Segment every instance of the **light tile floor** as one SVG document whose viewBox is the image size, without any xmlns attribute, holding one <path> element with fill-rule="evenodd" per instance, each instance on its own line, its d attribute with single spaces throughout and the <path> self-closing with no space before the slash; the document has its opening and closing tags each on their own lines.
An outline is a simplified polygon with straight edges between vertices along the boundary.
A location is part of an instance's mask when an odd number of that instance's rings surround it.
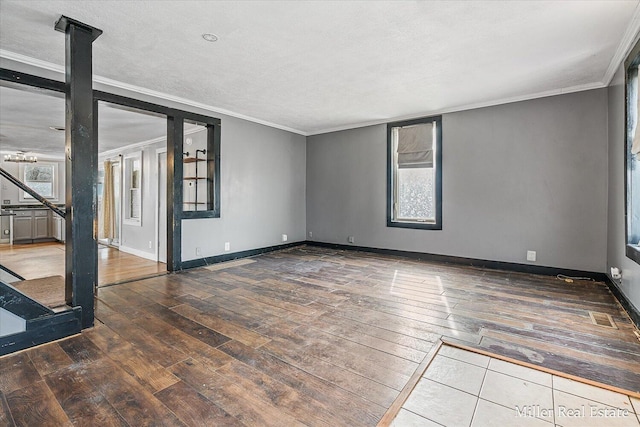
<svg viewBox="0 0 640 427">
<path fill-rule="evenodd" d="M 392 427 L 431 426 L 469 427 L 502 426 L 578 427 L 627 426 L 640 427 L 640 399 L 593 386 L 450 346 L 445 344 L 440 349 L 392 423 Z"/>
</svg>

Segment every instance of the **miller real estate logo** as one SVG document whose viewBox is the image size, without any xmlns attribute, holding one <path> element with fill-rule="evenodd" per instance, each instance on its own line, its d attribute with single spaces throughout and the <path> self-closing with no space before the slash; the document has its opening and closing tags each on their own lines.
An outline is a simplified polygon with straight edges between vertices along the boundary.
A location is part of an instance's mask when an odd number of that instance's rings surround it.
<svg viewBox="0 0 640 427">
<path fill-rule="evenodd" d="M 615 408 L 596 404 L 582 404 L 574 407 L 559 405 L 555 408 L 555 414 L 553 408 L 542 407 L 541 405 L 516 405 L 515 408 L 516 417 L 521 417 L 538 418 L 543 419 L 555 416 L 556 421 L 562 418 L 596 418 L 601 419 L 624 418 L 630 416 L 630 411 L 626 409 Z"/>
</svg>

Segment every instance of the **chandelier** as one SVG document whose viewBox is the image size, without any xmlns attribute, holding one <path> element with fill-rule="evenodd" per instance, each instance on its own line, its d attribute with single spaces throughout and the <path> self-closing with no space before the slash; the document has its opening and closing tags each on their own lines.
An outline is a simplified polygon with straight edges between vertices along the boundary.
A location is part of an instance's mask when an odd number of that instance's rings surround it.
<svg viewBox="0 0 640 427">
<path fill-rule="evenodd" d="M 8 154 L 4 156 L 4 161 L 6 162 L 29 163 L 33 163 L 37 162 L 37 157 L 32 155 L 31 156 L 27 156 L 24 152 L 19 152 L 14 155 Z"/>
</svg>

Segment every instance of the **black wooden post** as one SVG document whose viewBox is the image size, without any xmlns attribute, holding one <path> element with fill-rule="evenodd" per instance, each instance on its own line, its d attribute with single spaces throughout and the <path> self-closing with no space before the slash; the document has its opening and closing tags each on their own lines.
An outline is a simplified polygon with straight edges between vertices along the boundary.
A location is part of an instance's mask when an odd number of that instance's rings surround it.
<svg viewBox="0 0 640 427">
<path fill-rule="evenodd" d="M 82 307 L 82 328 L 94 326 L 94 288 L 97 283 L 97 220 L 96 216 L 97 160 L 98 147 L 94 129 L 94 109 L 92 79 L 92 43 L 103 31 L 62 15 L 55 25 L 55 30 L 66 33 L 66 89 L 65 128 L 66 192 L 65 200 L 66 212 L 66 268 L 65 295 L 67 304 L 74 307 L 78 306 Z"/>
<path fill-rule="evenodd" d="M 221 174 L 220 165 L 220 156 L 221 124 L 219 123 L 215 125 L 208 125 L 208 136 L 207 134 L 208 142 L 209 161 L 208 164 L 208 177 L 214 180 L 213 187 L 208 185 L 210 191 L 211 191 L 209 200 L 213 200 L 213 206 L 210 206 L 219 218 L 220 214 L 220 199 L 221 195 L 220 190 L 220 178 Z"/>
<path fill-rule="evenodd" d="M 169 227 L 167 238 L 167 271 L 175 271 L 181 269 L 181 227 L 183 203 L 183 148 L 184 126 L 184 118 L 179 115 L 170 115 L 167 121 L 167 199 L 166 207 L 167 209 L 167 223 Z"/>
</svg>

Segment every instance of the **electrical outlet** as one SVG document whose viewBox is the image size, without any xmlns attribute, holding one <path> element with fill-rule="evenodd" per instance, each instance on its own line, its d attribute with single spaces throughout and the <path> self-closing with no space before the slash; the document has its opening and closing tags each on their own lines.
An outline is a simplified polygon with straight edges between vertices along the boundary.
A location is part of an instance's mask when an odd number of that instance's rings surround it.
<svg viewBox="0 0 640 427">
<path fill-rule="evenodd" d="M 231 250 L 230 249 L 230 242 L 225 242 L 224 246 L 224 250 L 227 251 Z"/>
<path fill-rule="evenodd" d="M 285 242 L 289 239 L 288 238 L 287 234 L 282 234 L 282 241 Z"/>
<path fill-rule="evenodd" d="M 620 280 L 622 277 L 622 272 L 619 268 L 613 267 L 612 266 L 610 270 L 611 272 L 611 276 L 613 279 Z"/>
<path fill-rule="evenodd" d="M 348 236 L 348 242 L 351 243 L 355 243 L 355 239 L 354 236 Z"/>
<path fill-rule="evenodd" d="M 5 229 L 4 231 L 3 229 L 3 233 L 4 235 L 8 235 L 10 234 L 10 230 L 9 229 Z"/>
<path fill-rule="evenodd" d="M 195 249 L 197 257 L 198 256 L 202 255 L 201 254 L 201 249 L 200 247 L 196 247 Z"/>
<path fill-rule="evenodd" d="M 9 199 L 3 199 L 3 204 L 11 204 L 11 200 Z M 7 189 L 5 188 L 3 187 L 3 189 Z"/>
<path fill-rule="evenodd" d="M 149 249 L 152 249 L 152 241 L 149 241 L 148 245 Z"/>
<path fill-rule="evenodd" d="M 313 235 L 312 231 L 309 231 L 308 234 L 311 239 L 313 236 Z"/>
<path fill-rule="evenodd" d="M 532 251 L 528 250 L 527 253 L 527 261 L 531 261 L 535 262 L 537 257 L 536 251 Z"/>
</svg>

